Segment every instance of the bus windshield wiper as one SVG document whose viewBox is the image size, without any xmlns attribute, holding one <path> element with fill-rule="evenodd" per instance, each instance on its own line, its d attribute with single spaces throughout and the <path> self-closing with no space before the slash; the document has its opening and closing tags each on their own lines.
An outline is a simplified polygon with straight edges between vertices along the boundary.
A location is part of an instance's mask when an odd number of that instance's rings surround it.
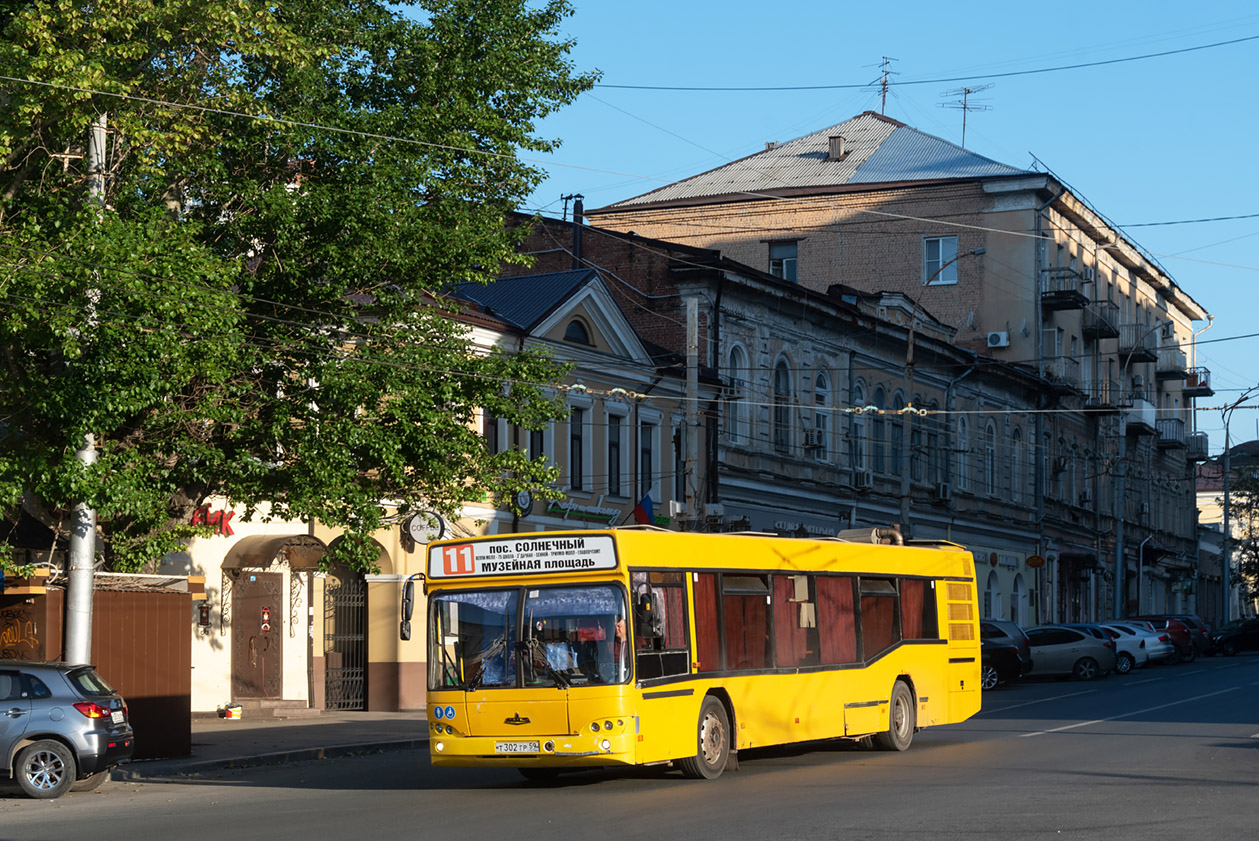
<svg viewBox="0 0 1259 841">
<path fill-rule="evenodd" d="M 552 667 L 548 660 L 543 646 L 537 638 L 531 637 L 527 641 L 520 644 L 522 651 L 528 655 L 529 661 L 535 670 L 539 670 L 551 678 L 557 688 L 566 689 L 572 685 L 569 678 Z"/>
<path fill-rule="evenodd" d="M 474 690 L 480 687 L 486 668 L 486 664 L 505 650 L 506 646 L 505 637 L 501 636 L 494 640 L 491 644 L 483 653 L 473 674 L 469 679 L 467 685 L 467 690 Z"/>
</svg>

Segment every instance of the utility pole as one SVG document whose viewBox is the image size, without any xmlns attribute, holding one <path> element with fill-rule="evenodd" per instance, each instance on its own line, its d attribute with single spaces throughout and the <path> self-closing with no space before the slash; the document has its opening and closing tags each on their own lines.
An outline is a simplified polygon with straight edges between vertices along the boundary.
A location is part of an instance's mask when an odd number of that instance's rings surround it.
<svg viewBox="0 0 1259 841">
<path fill-rule="evenodd" d="M 64 661 L 71 664 L 90 663 L 94 585 L 96 514 L 95 509 L 80 501 L 73 508 L 69 546 Z M 88 171 L 91 197 L 99 212 L 103 210 L 105 193 L 104 175 L 107 116 L 103 113 L 93 122 L 88 141 Z M 88 431 L 79 443 L 75 456 L 85 471 L 95 463 L 97 456 L 94 435 Z M 95 293 L 90 291 L 85 328 L 94 320 Z"/>
<path fill-rule="evenodd" d="M 696 469 L 698 458 L 698 370 L 699 360 L 698 297 L 692 296 L 686 299 L 687 337 L 687 353 L 685 431 L 684 441 L 685 453 L 684 487 L 687 516 L 693 524 L 699 524 L 701 515 L 698 510 L 699 496 L 697 492 Z"/>
</svg>

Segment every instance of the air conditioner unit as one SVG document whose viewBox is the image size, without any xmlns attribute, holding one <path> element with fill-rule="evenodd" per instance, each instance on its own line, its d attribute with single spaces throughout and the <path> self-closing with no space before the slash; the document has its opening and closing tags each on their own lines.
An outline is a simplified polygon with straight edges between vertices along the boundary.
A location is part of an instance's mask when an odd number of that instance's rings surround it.
<svg viewBox="0 0 1259 841">
<path fill-rule="evenodd" d="M 818 429 L 805 429 L 803 439 L 803 448 L 806 450 L 816 450 L 823 449 L 825 445 L 825 436 L 823 431 Z"/>
<path fill-rule="evenodd" d="M 1143 389 L 1144 385 L 1144 380 L 1142 375 L 1138 374 L 1134 374 L 1132 377 L 1132 386 L 1134 390 L 1139 391 Z"/>
<path fill-rule="evenodd" d="M 1093 494 L 1091 488 L 1086 488 L 1081 491 L 1080 500 L 1081 505 L 1086 505 L 1092 502 L 1093 498 Z"/>
<path fill-rule="evenodd" d="M 1150 513 L 1150 507 L 1148 503 L 1140 503 L 1139 510 L 1140 514 L 1145 515 Z"/>
<path fill-rule="evenodd" d="M 860 489 L 868 489 L 872 487 L 873 483 L 873 479 L 872 472 L 868 470 L 859 470 L 854 472 L 853 479 L 854 487 Z"/>
<path fill-rule="evenodd" d="M 687 512 L 687 508 L 685 502 L 677 500 L 669 500 L 669 516 L 672 518 L 677 518 L 686 516 Z"/>
<path fill-rule="evenodd" d="M 1010 343 L 1010 339 L 1008 331 L 992 331 L 987 334 L 987 348 L 1002 348 L 1009 347 Z"/>
<path fill-rule="evenodd" d="M 1095 278 L 1095 268 L 1090 266 L 1086 266 L 1081 269 L 1081 276 L 1084 282 L 1092 282 Z"/>
<path fill-rule="evenodd" d="M 709 503 L 704 505 L 705 519 L 710 523 L 720 523 L 724 516 L 724 506 L 719 503 Z"/>
<path fill-rule="evenodd" d="M 951 485 L 945 481 L 937 484 L 935 491 L 936 498 L 941 501 L 950 501 L 952 496 Z"/>
</svg>

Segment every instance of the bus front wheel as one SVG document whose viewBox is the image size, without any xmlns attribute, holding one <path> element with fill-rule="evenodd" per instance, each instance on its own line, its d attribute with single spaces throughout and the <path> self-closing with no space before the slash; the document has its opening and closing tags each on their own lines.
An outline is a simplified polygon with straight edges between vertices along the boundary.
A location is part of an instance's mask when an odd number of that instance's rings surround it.
<svg viewBox="0 0 1259 841">
<path fill-rule="evenodd" d="M 730 745 L 730 728 L 729 719 L 725 707 L 717 698 L 710 696 L 705 698 L 700 710 L 697 729 L 697 750 L 695 756 L 682 759 L 679 765 L 685 776 L 695 779 L 714 779 L 721 775 L 727 763 Z"/>
<path fill-rule="evenodd" d="M 916 726 L 916 712 L 912 694 L 906 684 L 898 679 L 894 685 L 890 698 L 889 725 L 888 730 L 874 735 L 874 744 L 879 750 L 904 751 L 910 746 Z"/>
</svg>

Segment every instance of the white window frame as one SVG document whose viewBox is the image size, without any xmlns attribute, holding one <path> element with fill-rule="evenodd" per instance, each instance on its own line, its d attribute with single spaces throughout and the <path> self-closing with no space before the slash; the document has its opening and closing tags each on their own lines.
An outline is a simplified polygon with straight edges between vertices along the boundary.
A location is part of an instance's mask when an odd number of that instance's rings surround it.
<svg viewBox="0 0 1259 841">
<path fill-rule="evenodd" d="M 769 263 L 769 273 L 789 283 L 798 283 L 798 265 L 799 241 L 778 241 L 768 243 Z M 781 255 L 775 258 L 774 253 L 776 249 L 784 248 L 789 246 L 792 250 L 791 256 Z"/>
<path fill-rule="evenodd" d="M 742 346 L 736 345 L 729 351 L 729 386 L 727 405 L 727 437 L 731 444 L 748 444 L 752 440 L 751 429 L 751 415 L 748 402 L 750 387 L 749 355 Z"/>
<path fill-rule="evenodd" d="M 958 240 L 957 236 L 923 236 L 923 267 L 922 282 L 924 286 L 957 285 L 957 274 Z M 933 248 L 936 253 L 932 255 Z"/>
<path fill-rule="evenodd" d="M 831 455 L 832 420 L 833 392 L 830 375 L 827 369 L 820 368 L 814 378 L 814 409 L 813 427 L 821 447 L 813 452 L 814 458 L 820 461 L 830 461 Z"/>
</svg>

